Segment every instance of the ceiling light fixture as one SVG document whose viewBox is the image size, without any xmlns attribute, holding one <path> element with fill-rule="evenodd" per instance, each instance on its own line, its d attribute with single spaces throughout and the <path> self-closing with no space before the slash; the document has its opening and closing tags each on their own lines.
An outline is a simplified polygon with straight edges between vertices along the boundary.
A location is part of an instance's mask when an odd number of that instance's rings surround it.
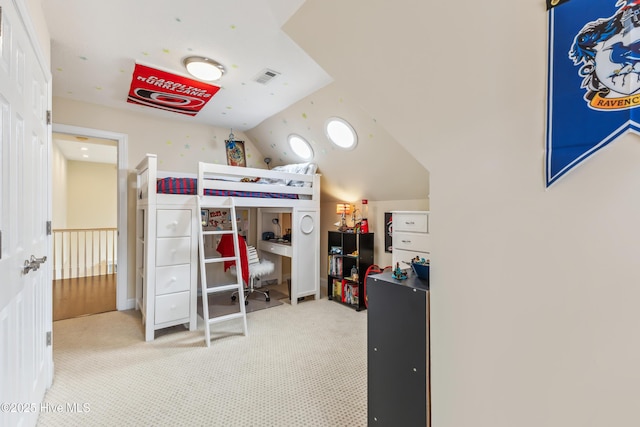
<svg viewBox="0 0 640 427">
<path fill-rule="evenodd" d="M 208 81 L 214 81 L 220 79 L 225 72 L 225 68 L 218 62 L 209 58 L 197 56 L 192 56 L 184 58 L 183 63 L 188 72 L 195 77 L 201 80 Z"/>
</svg>

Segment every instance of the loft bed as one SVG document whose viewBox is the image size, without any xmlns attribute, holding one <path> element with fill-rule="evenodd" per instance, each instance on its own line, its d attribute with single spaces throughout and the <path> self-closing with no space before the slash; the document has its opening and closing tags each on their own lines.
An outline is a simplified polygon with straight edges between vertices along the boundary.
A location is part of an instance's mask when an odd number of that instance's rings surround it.
<svg viewBox="0 0 640 427">
<path fill-rule="evenodd" d="M 315 164 L 287 165 L 270 170 L 222 165 L 200 162 L 198 174 L 157 171 L 157 155 L 147 154 L 136 168 L 137 176 L 137 195 L 138 203 L 153 205 L 165 203 L 174 204 L 195 203 L 191 197 L 174 198 L 173 196 L 189 196 L 198 194 L 210 197 L 233 197 L 237 207 L 263 207 L 308 208 L 319 209 L 320 191 L 320 175 L 315 173 Z"/>
<path fill-rule="evenodd" d="M 291 303 L 296 304 L 299 298 L 312 295 L 319 300 L 320 252 L 320 177 L 312 164 L 290 165 L 270 170 L 222 165 L 200 162 L 197 173 L 178 173 L 157 171 L 157 155 L 147 154 L 136 167 L 136 307 L 142 311 L 146 340 L 153 339 L 154 330 L 189 322 L 190 329 L 196 329 L 196 306 L 198 266 L 197 240 L 200 215 L 195 204 L 197 195 L 207 199 L 203 204 L 212 204 L 233 198 L 236 207 L 265 208 L 269 211 L 291 212 L 292 224 L 290 245 L 275 243 L 258 247 L 276 254 L 291 257 Z M 172 273 L 171 283 L 162 288 L 166 270 L 170 270 L 176 266 L 182 268 L 183 276 Z M 176 284 L 175 277 L 188 277 L 188 286 Z M 175 243 L 182 238 L 184 247 L 176 248 Z M 176 303 L 178 297 L 188 301 L 188 307 L 184 307 L 185 302 Z M 172 312 L 165 317 L 163 309 Z"/>
</svg>

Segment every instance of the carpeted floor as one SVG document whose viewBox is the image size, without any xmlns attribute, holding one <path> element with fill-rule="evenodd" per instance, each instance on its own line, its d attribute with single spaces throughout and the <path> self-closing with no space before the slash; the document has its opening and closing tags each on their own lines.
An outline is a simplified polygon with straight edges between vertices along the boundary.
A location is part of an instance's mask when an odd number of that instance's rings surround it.
<svg viewBox="0 0 640 427">
<path fill-rule="evenodd" d="M 250 302 L 244 306 L 247 313 L 277 306 L 283 304 L 282 300 L 287 299 L 289 297 L 276 289 L 265 287 L 259 290 L 269 290 L 270 300 L 267 302 L 264 294 L 257 292 L 250 294 L 247 299 Z M 209 296 L 209 314 L 211 317 L 224 315 L 239 312 L 239 304 L 238 300 L 232 300 L 233 291 L 229 291 L 217 294 L 213 294 Z M 201 297 L 198 297 L 198 313 L 202 318 L 202 302 Z"/>
<path fill-rule="evenodd" d="M 189 331 L 182 327 L 169 329 L 157 334 L 155 341 L 145 342 L 139 311 L 112 312 L 54 322 L 53 348 L 55 367 L 54 383 L 44 397 L 44 407 L 64 408 L 60 411 L 42 411 L 38 422 L 39 426 L 304 426 L 367 426 L 367 396 L 366 311 L 359 312 L 324 299 L 304 301 L 294 306 L 287 302 L 273 308 L 247 313 L 249 336 L 242 336 L 241 320 L 214 325 L 211 347 L 205 347 L 201 322 L 197 331 Z M 73 403 L 84 411 L 72 411 Z"/>
</svg>

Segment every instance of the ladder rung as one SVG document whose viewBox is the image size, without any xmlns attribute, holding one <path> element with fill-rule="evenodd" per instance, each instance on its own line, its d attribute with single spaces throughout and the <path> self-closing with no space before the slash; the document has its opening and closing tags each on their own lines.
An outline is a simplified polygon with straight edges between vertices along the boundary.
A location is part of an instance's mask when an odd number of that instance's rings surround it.
<svg viewBox="0 0 640 427">
<path fill-rule="evenodd" d="M 219 230 L 205 231 L 203 230 L 202 234 L 205 235 L 216 235 L 231 234 L 235 231 L 231 230 Z"/>
<path fill-rule="evenodd" d="M 211 294 L 216 293 L 232 290 L 238 290 L 242 287 L 241 286 L 238 282 L 233 284 L 223 285 L 211 287 L 207 288 L 207 294 Z"/>
<path fill-rule="evenodd" d="M 216 317 L 211 317 L 213 318 L 208 319 L 209 324 L 217 323 L 221 322 L 238 318 L 244 317 L 244 313 L 240 312 L 236 313 L 234 313 Z"/>
<path fill-rule="evenodd" d="M 239 318 L 243 319 L 243 329 L 245 337 L 248 333 L 247 328 L 246 310 L 244 303 L 244 289 L 241 278 L 237 276 L 237 283 L 228 284 L 228 283 L 209 287 L 207 281 L 205 264 L 235 261 L 238 271 L 242 261 L 238 253 L 240 249 L 237 226 L 235 204 L 233 198 L 228 198 L 225 203 L 215 203 L 205 197 L 198 196 L 196 199 L 196 205 L 198 210 L 210 208 L 228 208 L 231 220 L 231 230 L 207 230 L 202 227 L 198 227 L 199 243 L 198 247 L 200 264 L 200 275 L 201 289 L 199 292 L 202 304 L 203 313 L 203 319 L 205 322 L 205 341 L 208 348 L 210 345 L 211 335 L 210 326 L 211 324 Z M 234 313 L 218 316 L 208 317 L 215 313 L 210 313 L 209 308 L 209 295 L 220 293 L 227 291 L 237 291 L 240 311 Z M 218 257 L 206 258 L 207 251 L 204 242 L 204 235 L 223 235 L 223 238 L 231 234 L 233 241 L 233 256 Z"/>
<path fill-rule="evenodd" d="M 213 263 L 227 261 L 238 261 L 237 257 L 217 257 L 215 258 L 210 258 L 204 259 L 204 262 L 207 263 Z"/>
</svg>

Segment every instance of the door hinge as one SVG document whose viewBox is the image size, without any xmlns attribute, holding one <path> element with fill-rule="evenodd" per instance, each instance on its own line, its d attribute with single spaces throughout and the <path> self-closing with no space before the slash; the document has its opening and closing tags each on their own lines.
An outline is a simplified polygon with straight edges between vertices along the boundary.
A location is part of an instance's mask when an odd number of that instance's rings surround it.
<svg viewBox="0 0 640 427">
<path fill-rule="evenodd" d="M 51 346 L 52 342 L 52 333 L 51 331 L 47 331 L 46 334 L 46 346 Z"/>
<path fill-rule="evenodd" d="M 52 233 L 52 223 L 51 221 L 47 221 L 46 224 L 46 235 L 51 235 Z"/>
<path fill-rule="evenodd" d="M 51 125 L 52 121 L 52 114 L 51 110 L 47 110 L 46 115 L 46 123 L 47 125 Z"/>
</svg>

